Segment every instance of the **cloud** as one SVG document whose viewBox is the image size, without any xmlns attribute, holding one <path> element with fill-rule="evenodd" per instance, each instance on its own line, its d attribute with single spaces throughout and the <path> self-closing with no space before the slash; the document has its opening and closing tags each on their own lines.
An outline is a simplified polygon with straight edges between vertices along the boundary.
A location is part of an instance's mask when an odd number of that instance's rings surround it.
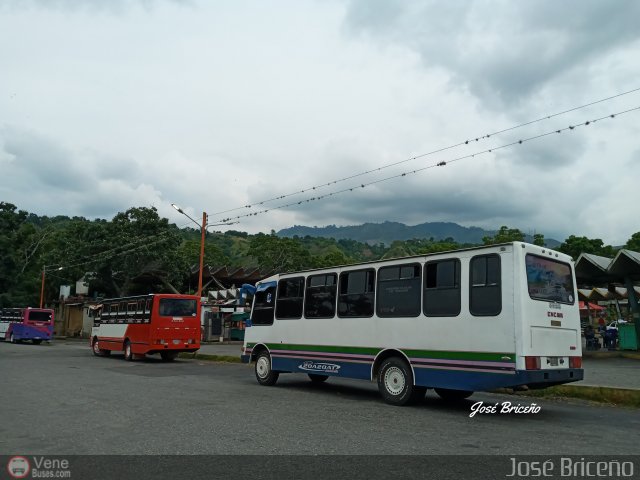
<svg viewBox="0 0 640 480">
<path fill-rule="evenodd" d="M 127 10 L 135 6 L 139 6 L 147 10 L 152 10 L 156 5 L 161 3 L 184 4 L 191 4 L 193 0 L 0 0 L 0 9 L 4 7 L 13 10 L 24 10 L 33 8 L 37 8 L 63 12 L 80 12 L 87 11 L 108 12 L 114 14 L 122 14 Z"/>
<path fill-rule="evenodd" d="M 623 0 L 613 5 L 597 0 L 573 0 L 565 1 L 545 0 L 533 2 L 491 1 L 460 2 L 383 0 L 351 0 L 345 22 L 347 32 L 368 36 L 382 45 L 390 43 L 403 46 L 418 53 L 426 69 L 441 68 L 449 72 L 454 83 L 470 91 L 488 106 L 498 109 L 526 100 L 547 84 L 573 69 L 585 71 L 605 54 L 617 47 L 639 40 L 640 31 L 637 27 L 637 20 L 640 16 L 640 3 L 633 0 Z"/>
</svg>

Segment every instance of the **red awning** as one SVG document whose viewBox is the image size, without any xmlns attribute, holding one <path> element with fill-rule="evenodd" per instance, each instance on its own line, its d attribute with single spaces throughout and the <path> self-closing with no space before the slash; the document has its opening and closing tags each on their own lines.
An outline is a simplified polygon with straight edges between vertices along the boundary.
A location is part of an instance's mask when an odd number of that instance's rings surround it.
<svg viewBox="0 0 640 480">
<path fill-rule="evenodd" d="M 589 310 L 600 311 L 605 310 L 605 307 L 600 306 L 594 303 L 589 302 L 588 304 L 588 308 Z M 587 306 L 584 301 L 579 301 L 579 309 L 582 310 L 587 310 Z"/>
</svg>

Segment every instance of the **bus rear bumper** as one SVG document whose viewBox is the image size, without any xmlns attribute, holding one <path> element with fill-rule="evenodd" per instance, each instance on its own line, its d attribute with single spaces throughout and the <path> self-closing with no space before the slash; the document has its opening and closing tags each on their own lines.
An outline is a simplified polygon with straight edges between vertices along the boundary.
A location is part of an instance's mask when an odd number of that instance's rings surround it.
<svg viewBox="0 0 640 480">
<path fill-rule="evenodd" d="M 517 371 L 518 385 L 525 385 L 531 389 L 539 389 L 557 385 L 569 383 L 583 380 L 584 376 L 584 370 L 580 368 L 570 368 L 568 369 L 556 369 L 534 370 L 521 370 Z"/>
</svg>

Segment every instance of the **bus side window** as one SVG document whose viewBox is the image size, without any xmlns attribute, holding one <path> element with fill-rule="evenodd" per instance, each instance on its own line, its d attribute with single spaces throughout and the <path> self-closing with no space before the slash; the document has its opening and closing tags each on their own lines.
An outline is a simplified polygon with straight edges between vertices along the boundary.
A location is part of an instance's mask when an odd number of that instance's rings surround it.
<svg viewBox="0 0 640 480">
<path fill-rule="evenodd" d="M 278 282 L 278 286 L 275 315 L 277 319 L 298 319 L 302 317 L 304 292 L 304 277 L 296 277 L 298 278 L 282 279 Z"/>
<path fill-rule="evenodd" d="M 344 272 L 340 274 L 338 305 L 338 316 L 343 317 L 373 317 L 374 309 L 375 269 L 368 269 L 366 270 L 360 270 Z"/>
<path fill-rule="evenodd" d="M 429 262 L 425 263 L 424 274 L 424 303 L 423 308 L 425 316 L 458 316 L 461 310 L 460 264 L 459 259 L 448 259 Z"/>
<path fill-rule="evenodd" d="M 136 314 L 136 318 L 141 320 L 145 319 L 144 318 L 145 300 L 138 300 L 137 305 Z"/>
<path fill-rule="evenodd" d="M 144 315 L 145 323 L 150 323 L 151 321 L 153 303 L 151 298 L 148 299 L 147 300 L 146 298 Z"/>
<path fill-rule="evenodd" d="M 500 257 L 497 255 L 480 255 L 472 258 L 470 262 L 470 303 L 469 305 L 470 313 L 475 316 L 497 316 L 501 311 L 501 268 Z"/>
<path fill-rule="evenodd" d="M 314 275 L 307 277 L 305 293 L 304 310 L 304 314 L 306 318 L 331 318 L 335 316 L 336 306 L 336 290 L 337 276 L 335 273 L 327 274 Z"/>
<path fill-rule="evenodd" d="M 137 302 L 129 302 L 127 306 L 127 318 L 129 321 L 136 318 L 136 316 Z"/>
<path fill-rule="evenodd" d="M 110 305 L 109 309 L 110 323 L 117 323 L 118 307 L 118 303 L 114 303 Z"/>
<path fill-rule="evenodd" d="M 274 320 L 274 307 L 276 290 L 275 286 L 270 286 L 262 291 L 256 291 L 254 298 L 254 303 L 251 315 L 251 321 L 253 325 L 272 325 Z"/>
<path fill-rule="evenodd" d="M 421 311 L 421 267 L 417 264 L 410 264 L 408 265 L 403 265 L 384 267 L 379 268 L 378 273 L 377 296 L 377 315 L 381 317 L 415 317 L 419 315 Z"/>
</svg>

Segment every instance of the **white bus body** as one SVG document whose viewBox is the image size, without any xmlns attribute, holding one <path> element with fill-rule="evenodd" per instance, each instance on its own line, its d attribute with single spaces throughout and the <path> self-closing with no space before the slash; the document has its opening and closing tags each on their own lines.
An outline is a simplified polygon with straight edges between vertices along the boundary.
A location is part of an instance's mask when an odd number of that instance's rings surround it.
<svg viewBox="0 0 640 480">
<path fill-rule="evenodd" d="M 250 328 L 246 328 L 242 357 L 243 362 L 256 362 L 256 377 L 261 384 L 273 384 L 281 372 L 307 373 L 316 382 L 332 376 L 377 380 L 383 397 L 390 403 L 405 404 L 423 395 L 426 388 L 434 388 L 442 397 L 463 398 L 476 391 L 523 386 L 538 388 L 581 380 L 581 333 L 573 261 L 567 255 L 527 243 L 515 242 L 504 244 L 272 276 L 258 283 L 252 311 Z"/>
</svg>

